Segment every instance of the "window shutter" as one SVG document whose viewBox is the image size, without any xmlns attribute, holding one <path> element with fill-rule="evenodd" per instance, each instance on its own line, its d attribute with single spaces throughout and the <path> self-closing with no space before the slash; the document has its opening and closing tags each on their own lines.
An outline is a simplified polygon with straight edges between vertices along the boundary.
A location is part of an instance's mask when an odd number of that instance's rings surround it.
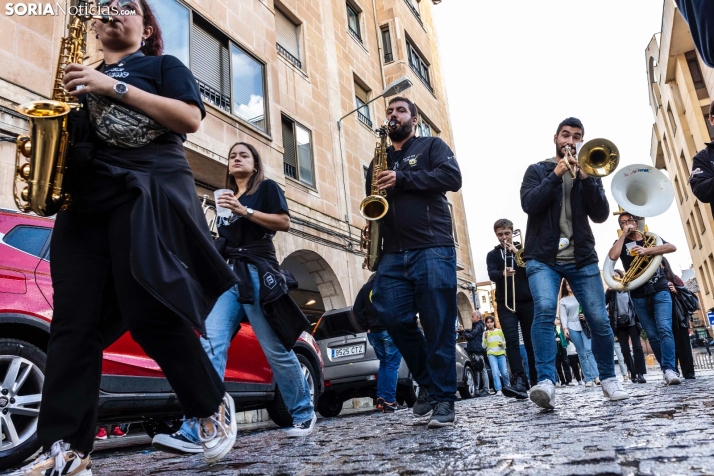
<svg viewBox="0 0 714 476">
<path fill-rule="evenodd" d="M 164 54 L 168 54 L 178 57 L 188 68 L 189 64 L 189 32 L 190 14 L 188 9 L 174 0 L 151 0 L 150 5 L 152 10 L 161 28 L 164 42 Z"/>
<path fill-rule="evenodd" d="M 284 154 L 283 153 L 284 169 L 285 174 L 293 178 L 297 178 L 296 170 L 297 168 L 297 164 L 295 146 L 295 139 L 293 131 L 293 123 L 283 117 L 282 122 L 282 130 Z"/>
<path fill-rule="evenodd" d="M 276 42 L 281 46 L 290 54 L 297 59 L 300 60 L 298 29 L 294 23 L 278 10 L 276 8 L 275 13 Z"/>
<path fill-rule="evenodd" d="M 230 81 L 229 54 L 227 49 L 219 40 L 202 28 L 194 23 L 192 26 L 192 34 L 191 49 L 192 63 L 191 68 L 196 78 L 223 95 L 230 96 Z"/>
<path fill-rule="evenodd" d="M 364 105 L 368 102 L 368 94 L 359 84 L 355 83 L 354 88 L 355 86 L 355 94 L 357 98 L 361 100 Z"/>
</svg>

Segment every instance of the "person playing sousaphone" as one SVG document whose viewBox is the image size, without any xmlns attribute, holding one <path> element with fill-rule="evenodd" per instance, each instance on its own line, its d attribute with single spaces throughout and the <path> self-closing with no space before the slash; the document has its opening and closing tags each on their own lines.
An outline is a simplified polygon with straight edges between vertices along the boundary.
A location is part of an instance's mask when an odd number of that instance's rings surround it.
<svg viewBox="0 0 714 476">
<path fill-rule="evenodd" d="M 630 296 L 637 315 L 646 333 L 653 351 L 662 369 L 666 385 L 677 385 L 681 382 L 676 370 L 675 348 L 672 330 L 672 301 L 667 281 L 662 270 L 658 267 L 655 273 L 645 284 L 634 289 L 630 289 Z M 622 232 L 619 238 L 610 249 L 609 257 L 612 261 L 621 260 L 626 273 L 631 267 L 636 256 L 649 255 L 656 256 L 677 251 L 675 246 L 662 240 L 663 245 L 644 247 L 644 235 L 639 229 L 639 218 L 625 211 L 619 214 L 618 219 L 619 225 Z"/>
</svg>

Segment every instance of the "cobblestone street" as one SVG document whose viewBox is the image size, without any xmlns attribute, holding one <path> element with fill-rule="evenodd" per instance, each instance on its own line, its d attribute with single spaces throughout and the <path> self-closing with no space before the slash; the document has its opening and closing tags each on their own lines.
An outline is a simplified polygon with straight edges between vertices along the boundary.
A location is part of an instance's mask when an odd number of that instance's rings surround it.
<svg viewBox="0 0 714 476">
<path fill-rule="evenodd" d="M 270 474 L 321 475 L 344 474 L 455 474 L 505 474 L 593 475 L 597 474 L 650 475 L 714 474 L 714 430 L 712 414 L 714 410 L 714 372 L 709 371 L 676 387 L 664 387 L 659 372 L 648 373 L 646 385 L 624 384 L 633 397 L 629 400 L 615 403 L 604 401 L 600 388 L 568 387 L 557 389 L 557 410 L 550 413 L 542 412 L 529 401 L 518 401 L 495 396 L 457 402 L 457 423 L 454 429 L 427 430 L 426 419 L 412 417 L 411 411 L 389 415 L 368 412 L 318 420 L 317 432 L 305 439 L 287 439 L 280 430 L 239 431 L 234 450 L 219 464 L 208 466 L 200 455 L 180 457 L 155 451 L 147 446 L 94 453 L 94 474 L 115 474 L 120 468 L 132 474 Z"/>
</svg>

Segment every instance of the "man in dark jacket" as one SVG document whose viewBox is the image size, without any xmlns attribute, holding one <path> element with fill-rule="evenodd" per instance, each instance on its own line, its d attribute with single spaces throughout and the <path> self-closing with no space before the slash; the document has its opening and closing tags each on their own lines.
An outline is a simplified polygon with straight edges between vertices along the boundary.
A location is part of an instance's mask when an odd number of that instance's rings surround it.
<svg viewBox="0 0 714 476">
<path fill-rule="evenodd" d="M 600 224 L 608 218 L 609 206 L 601 179 L 589 176 L 577 167 L 579 163 L 567 151 L 575 151 L 575 144 L 583 140 L 584 128 L 580 120 L 569 118 L 559 124 L 554 138 L 556 157 L 529 166 L 525 173 L 520 192 L 522 208 L 528 215 L 524 258 L 531 291 L 535 305 L 534 320 L 531 333 L 539 382 L 531 391 L 530 399 L 542 408 L 553 409 L 555 402 L 555 383 L 557 379 L 555 364 L 554 318 L 558 304 L 558 292 L 562 278 L 567 280 L 580 304 L 592 334 L 592 349 L 600 374 L 601 384 L 605 397 L 614 400 L 629 398 L 614 373 L 614 338 L 605 309 L 605 295 L 595 250 L 595 241 L 588 219 Z M 568 162 L 576 173 L 573 179 L 568 171 Z"/>
<path fill-rule="evenodd" d="M 414 415 L 423 416 L 432 413 L 427 427 L 434 428 L 455 424 L 454 404 L 457 381 L 455 362 L 455 334 L 454 320 L 458 313 L 456 298 L 457 285 L 456 257 L 451 218 L 446 192 L 461 189 L 461 173 L 453 153 L 439 137 L 415 137 L 415 129 L 418 119 L 416 106 L 407 98 L 395 97 L 389 101 L 386 117 L 396 125 L 389 133 L 392 144 L 388 149 L 388 168 L 376 177 L 377 187 L 387 192 L 388 211 L 382 220 L 383 252 L 375 280 L 373 303 L 383 323 L 399 349 L 420 389 L 419 398 L 413 408 Z M 368 196 L 371 192 L 372 164 L 369 169 L 365 188 Z M 418 312 L 423 332 L 418 328 L 416 317 Z"/>
<path fill-rule="evenodd" d="M 358 323 L 363 330 L 367 331 L 367 337 L 380 363 L 377 378 L 377 409 L 385 413 L 392 413 L 407 409 L 396 402 L 396 389 L 402 356 L 382 324 L 372 303 L 374 279 L 373 273 L 357 295 L 353 308 Z"/>
<path fill-rule="evenodd" d="M 465 349 L 469 355 L 475 372 L 477 396 L 482 397 L 490 396 L 490 387 L 488 373 L 485 363 L 486 351 L 482 344 L 483 334 L 485 330 L 485 326 L 480 311 L 477 309 L 472 312 L 472 325 L 471 329 L 464 330 L 463 335 L 467 340 L 467 344 Z"/>
<path fill-rule="evenodd" d="M 693 159 L 692 169 L 689 182 L 693 193 L 701 202 L 711 204 L 714 200 L 714 142 L 709 142 L 705 148 L 697 153 Z M 714 126 L 714 102 L 712 102 L 709 111 L 709 121 Z M 714 216 L 714 207 L 712 211 Z"/>
<path fill-rule="evenodd" d="M 494 231 L 499 242 L 487 255 L 487 267 L 490 280 L 496 283 L 496 299 L 498 316 L 506 342 L 506 351 L 511 372 L 511 382 L 502 389 L 504 396 L 522 399 L 528 398 L 528 381 L 520 352 L 519 323 L 523 334 L 523 339 L 527 354 L 533 386 L 537 383 L 535 363 L 531 335 L 534 307 L 525 268 L 516 265 L 516 255 L 522 246 L 513 242 L 513 223 L 507 219 L 498 219 L 494 225 Z M 508 287 L 508 295 L 505 294 Z"/>
</svg>

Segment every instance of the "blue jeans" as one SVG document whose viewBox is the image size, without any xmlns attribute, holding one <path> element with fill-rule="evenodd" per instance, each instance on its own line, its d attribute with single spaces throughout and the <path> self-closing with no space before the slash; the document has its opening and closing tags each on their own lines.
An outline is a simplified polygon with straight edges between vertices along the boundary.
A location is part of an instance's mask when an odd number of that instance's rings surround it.
<svg viewBox="0 0 714 476">
<path fill-rule="evenodd" d="M 535 306 L 534 320 L 531 335 L 533 342 L 538 380 L 550 380 L 554 383 L 558 381 L 555 366 L 556 344 L 554 337 L 554 323 L 558 302 L 558 295 L 561 278 L 566 278 L 583 310 L 586 320 L 592 331 L 592 349 L 601 381 L 614 376 L 614 336 L 606 311 L 605 295 L 599 268 L 596 262 L 578 269 L 571 263 L 556 263 L 553 267 L 532 259 L 526 262 L 526 270 Z"/>
<path fill-rule="evenodd" d="M 224 377 L 231 338 L 245 316 L 248 319 L 270 366 L 281 395 L 296 424 L 311 420 L 314 414 L 312 401 L 307 381 L 301 370 L 299 362 L 293 351 L 286 351 L 265 318 L 260 305 L 260 283 L 257 267 L 249 263 L 248 267 L 254 290 L 254 304 L 242 304 L 237 301 L 237 288 L 233 287 L 220 296 L 205 322 L 208 340 L 201 338 L 201 343 L 218 374 Z M 193 421 L 185 421 L 179 431 L 193 443 L 198 443 L 198 425 Z"/>
<path fill-rule="evenodd" d="M 501 376 L 506 385 L 510 385 L 510 378 L 508 373 L 506 355 L 496 355 L 488 354 L 488 358 L 491 370 L 495 392 L 501 391 L 502 387 Z"/>
<path fill-rule="evenodd" d="M 396 402 L 396 389 L 402 356 L 387 331 L 373 333 L 371 332 L 367 334 L 368 339 L 374 350 L 380 362 L 379 366 L 377 384 L 377 398 L 382 398 L 388 403 Z"/>
<path fill-rule="evenodd" d="M 457 388 L 455 339 L 456 335 L 454 321 L 458 313 L 456 297 L 457 288 L 455 247 L 437 247 L 385 254 L 382 258 L 377 271 L 373 292 L 373 304 L 381 320 L 406 362 L 413 377 L 421 387 L 428 389 L 431 402 L 454 401 Z M 423 331 L 417 325 L 417 312 Z"/>
<path fill-rule="evenodd" d="M 572 341 L 576 348 L 578 355 L 584 380 L 587 382 L 594 381 L 598 376 L 598 368 L 592 350 L 592 341 L 581 331 L 569 329 L 570 340 Z M 614 371 L 614 364 L 613 366 L 613 373 Z"/>
<path fill-rule="evenodd" d="M 650 343 L 652 349 L 661 367 L 662 371 L 669 370 L 676 371 L 674 338 L 672 330 L 672 302 L 671 295 L 669 290 L 664 290 L 654 294 L 652 298 L 654 305 L 654 312 L 647 309 L 647 298 L 632 298 L 632 300 L 635 310 Z"/>
<path fill-rule="evenodd" d="M 520 353 L 524 366 L 525 371 L 528 379 L 530 380 L 531 379 L 529 367 L 529 362 L 527 354 L 525 345 L 520 343 L 519 347 Z"/>
</svg>

